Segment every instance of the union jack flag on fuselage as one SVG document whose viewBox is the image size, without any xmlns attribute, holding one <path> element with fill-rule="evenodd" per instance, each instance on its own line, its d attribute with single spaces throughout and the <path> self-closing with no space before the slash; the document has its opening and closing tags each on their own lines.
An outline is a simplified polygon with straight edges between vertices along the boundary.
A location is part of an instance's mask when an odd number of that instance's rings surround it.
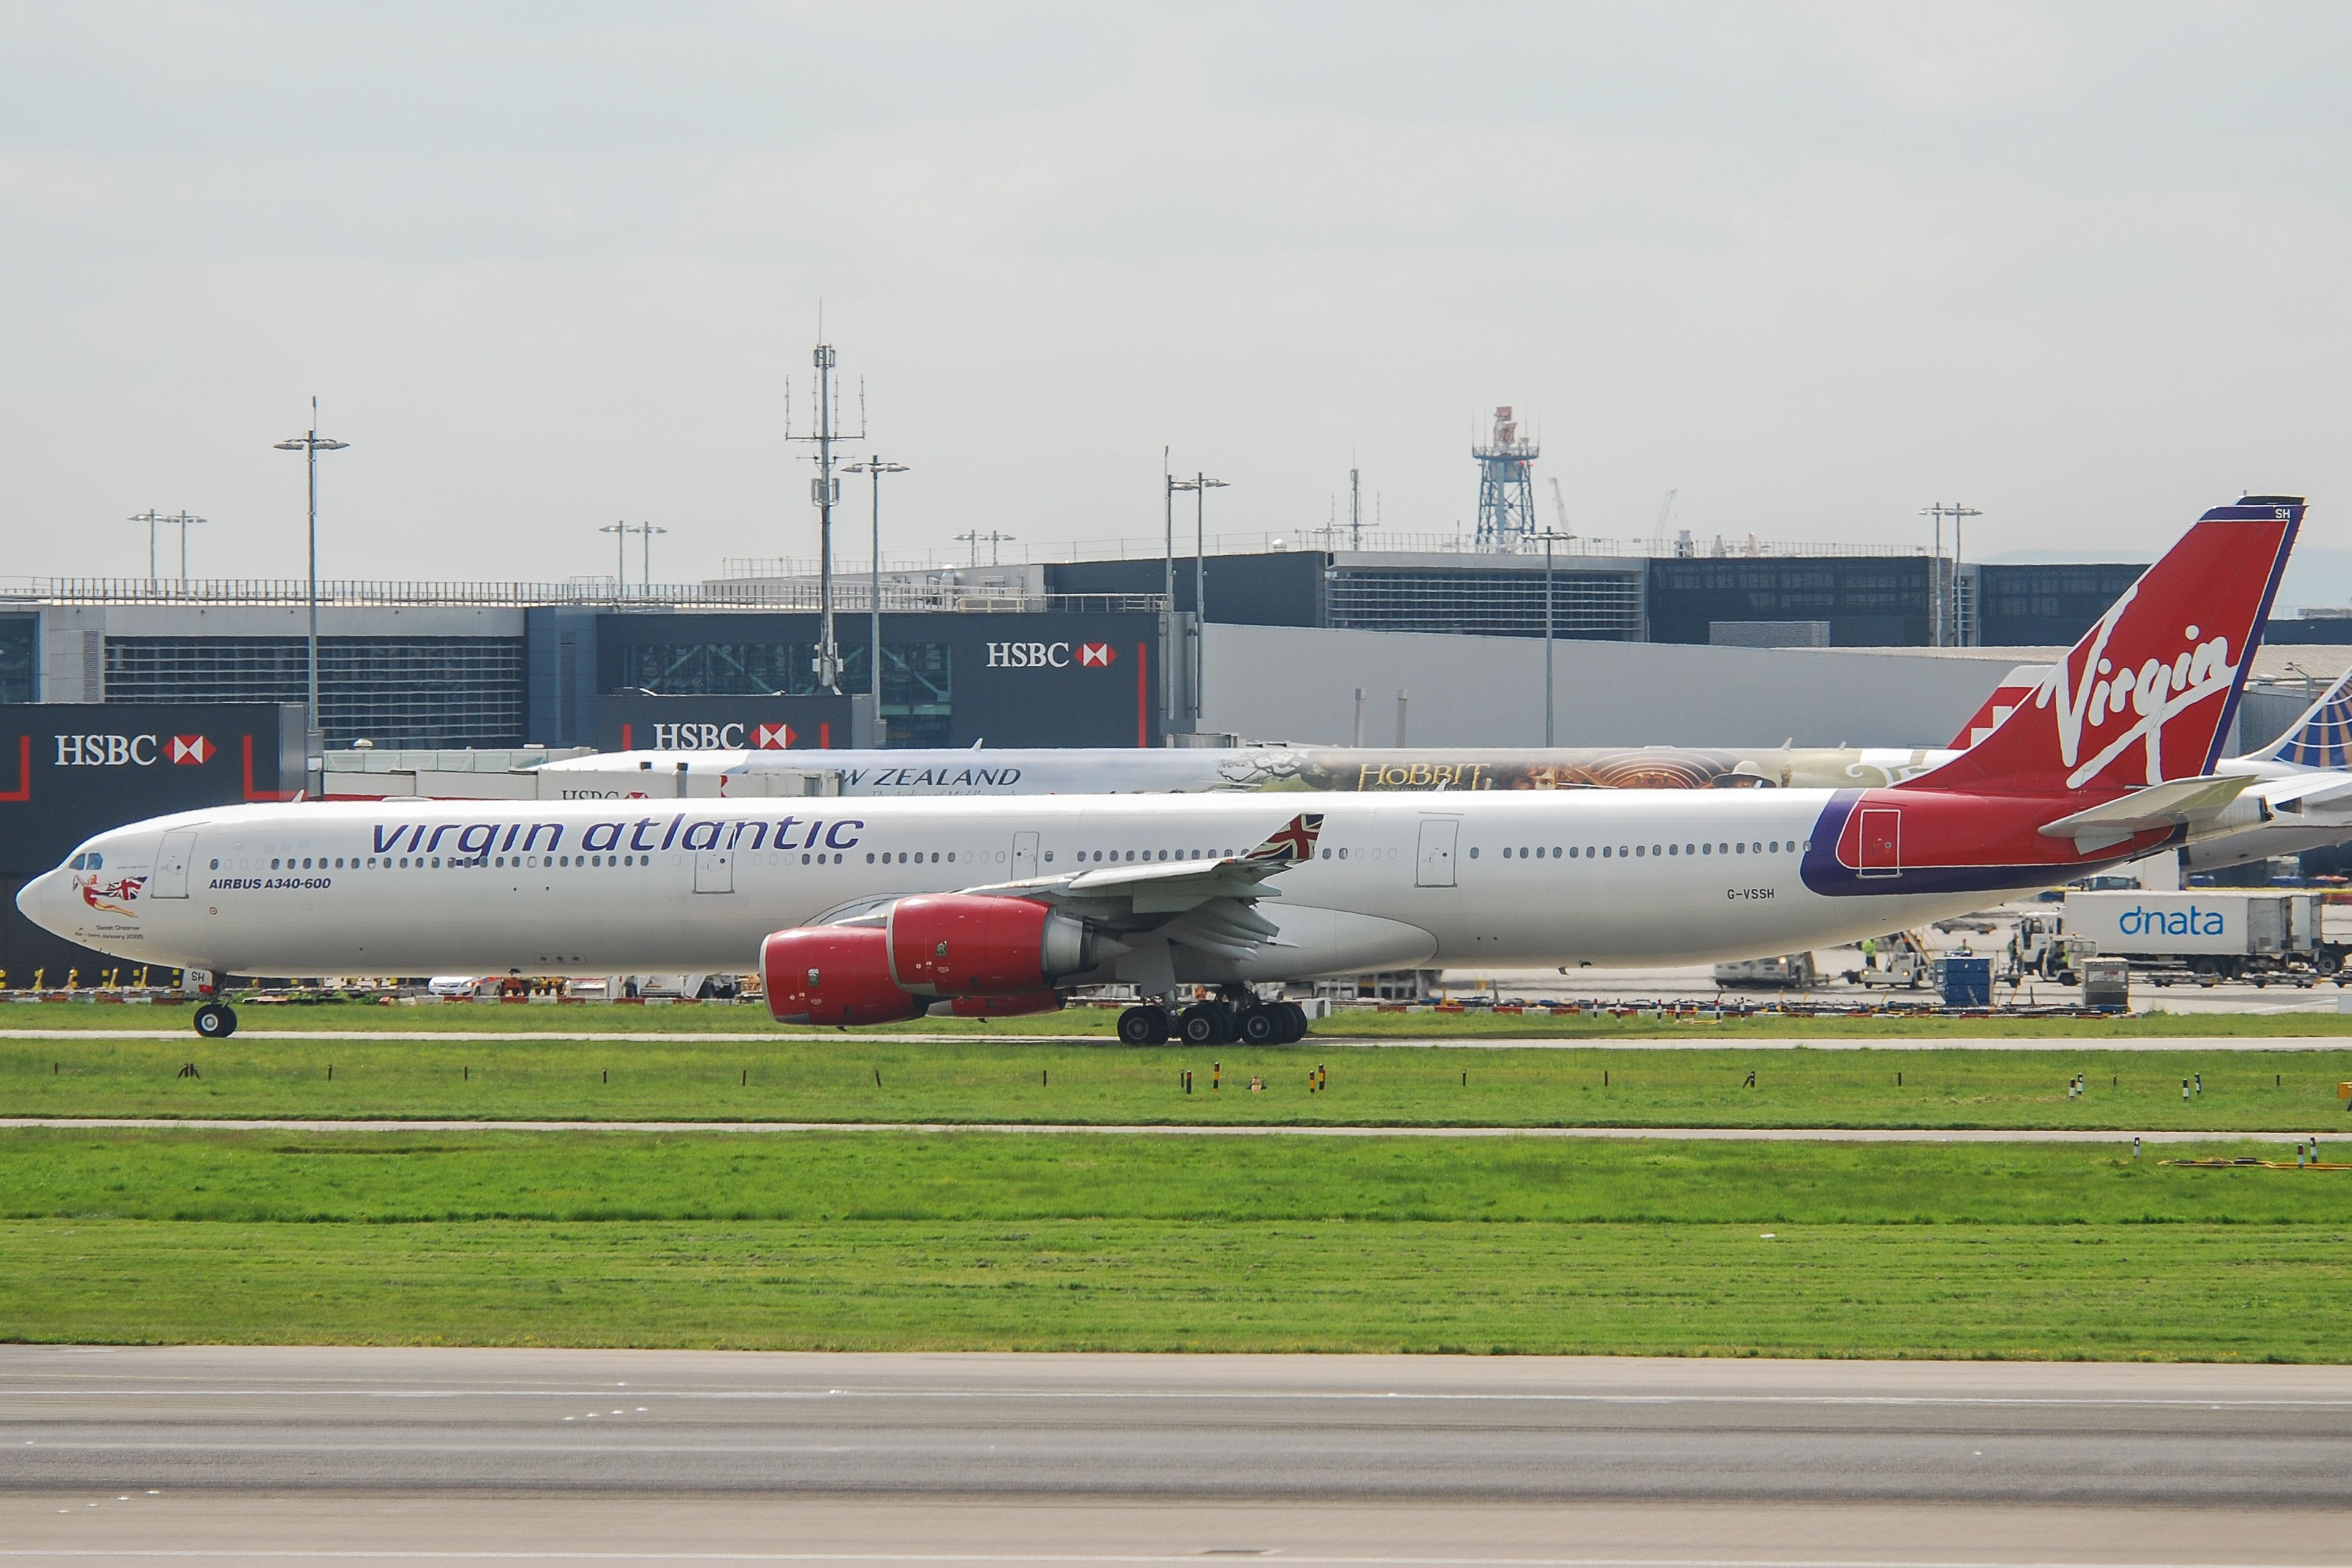
<svg viewBox="0 0 2352 1568">
<path fill-rule="evenodd" d="M 1290 863 L 1311 858 L 1317 838 L 1323 826 L 1324 815 L 1320 813 L 1306 813 L 1296 816 L 1242 858 L 1244 861 Z"/>
</svg>

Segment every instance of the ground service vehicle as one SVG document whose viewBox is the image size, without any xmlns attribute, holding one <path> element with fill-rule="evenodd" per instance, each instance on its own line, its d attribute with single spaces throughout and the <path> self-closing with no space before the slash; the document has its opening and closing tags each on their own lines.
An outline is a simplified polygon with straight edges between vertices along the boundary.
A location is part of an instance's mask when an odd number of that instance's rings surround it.
<svg viewBox="0 0 2352 1568">
<path fill-rule="evenodd" d="M 1923 937 L 1916 931 L 1900 931 L 1876 937 L 1874 951 L 1866 947 L 1864 967 L 1843 972 L 1843 977 L 1847 983 L 1875 988 L 1919 990 L 1929 985 L 1932 976 L 1932 959 Z"/>
<path fill-rule="evenodd" d="M 1746 989 L 1810 990 L 1817 984 L 1818 976 L 1811 952 L 1803 952 L 1788 954 L 1717 963 L 1713 977 L 1719 989 Z"/>
<path fill-rule="evenodd" d="M 845 1026 L 916 1016 L 935 1006 L 982 1016 L 1050 1010 L 1074 986 L 1124 982 L 1150 999 L 1121 1017 L 1129 1041 L 1289 1036 L 1296 1021 L 1255 987 L 1427 965 L 1643 967 L 1796 952 L 1946 918 L 2129 860 L 2229 806 L 2247 781 L 2210 774 L 2303 505 L 2284 498 L 2253 498 L 2208 512 L 2071 650 L 2037 699 L 1934 773 L 1888 787 L 1072 795 L 875 799 L 295 802 L 177 814 L 100 835 L 19 894 L 27 917 L 67 938 L 133 960 L 189 970 L 201 988 L 219 974 L 733 972 L 755 952 L 772 1016 Z M 226 1034 L 235 1021 L 216 1001 L 198 1009 L 201 1031 Z M 1216 990 L 1173 1018 L 1166 1003 L 1185 984 Z"/>
<path fill-rule="evenodd" d="M 2344 949 L 2325 941 L 2320 927 L 2320 900 L 2314 894 L 2204 889 L 2177 892 L 2069 892 L 2063 906 L 2063 934 L 2074 957 L 2123 957 L 2161 985 L 2175 979 L 2308 982 L 2315 977 L 2334 976 L 2344 965 Z"/>
</svg>

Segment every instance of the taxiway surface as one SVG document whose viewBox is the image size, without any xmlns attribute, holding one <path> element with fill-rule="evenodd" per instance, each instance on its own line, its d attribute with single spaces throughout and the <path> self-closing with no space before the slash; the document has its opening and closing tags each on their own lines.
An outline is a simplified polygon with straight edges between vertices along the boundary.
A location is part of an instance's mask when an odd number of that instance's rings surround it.
<svg viewBox="0 0 2352 1568">
<path fill-rule="evenodd" d="M 0 1561 L 180 1559 L 1094 1563 L 1262 1554 L 1331 1563 L 2336 1563 L 2352 1559 L 2352 1368 L 1347 1357 L 908 1356 L 482 1350 L 13 1348 L 0 1346 Z"/>
</svg>

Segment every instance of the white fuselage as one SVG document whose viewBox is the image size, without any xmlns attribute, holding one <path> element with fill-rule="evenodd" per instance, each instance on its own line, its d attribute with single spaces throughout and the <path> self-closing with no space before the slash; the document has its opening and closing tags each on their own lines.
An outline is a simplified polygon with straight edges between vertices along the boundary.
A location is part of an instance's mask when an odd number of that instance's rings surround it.
<svg viewBox="0 0 2352 1568">
<path fill-rule="evenodd" d="M 861 900 L 1015 882 L 1118 861 L 1208 858 L 1243 853 L 1302 809 L 1325 816 L 1314 858 L 1272 876 L 1259 909 L 1281 931 L 1246 962 L 1177 951 L 1179 978 L 1277 980 L 1422 965 L 1654 965 L 1779 953 L 1860 938 L 1972 909 L 1998 892 L 1811 891 L 1800 862 L 1832 794 L 1790 790 L 1501 792 L 1437 796 L 1343 795 L 1101 796 L 990 799 L 353 803 L 242 806 L 156 819 L 99 836 L 70 863 L 26 886 L 19 905 L 47 930 L 133 962 L 253 974 L 412 975 L 463 972 L 749 971 L 764 936 Z"/>
</svg>

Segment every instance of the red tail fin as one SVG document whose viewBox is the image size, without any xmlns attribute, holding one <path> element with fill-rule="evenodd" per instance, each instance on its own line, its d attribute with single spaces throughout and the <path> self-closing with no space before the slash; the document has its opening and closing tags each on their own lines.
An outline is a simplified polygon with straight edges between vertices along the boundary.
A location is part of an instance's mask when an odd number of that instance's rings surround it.
<svg viewBox="0 0 2352 1568">
<path fill-rule="evenodd" d="M 2246 662 L 2258 640 L 2305 510 L 2301 498 L 2252 497 L 2210 511 L 2128 590 L 2006 719 L 1960 757 L 1899 787 L 2028 793 L 2109 792 L 2207 773 L 2218 757 L 2238 700 Z"/>
</svg>

